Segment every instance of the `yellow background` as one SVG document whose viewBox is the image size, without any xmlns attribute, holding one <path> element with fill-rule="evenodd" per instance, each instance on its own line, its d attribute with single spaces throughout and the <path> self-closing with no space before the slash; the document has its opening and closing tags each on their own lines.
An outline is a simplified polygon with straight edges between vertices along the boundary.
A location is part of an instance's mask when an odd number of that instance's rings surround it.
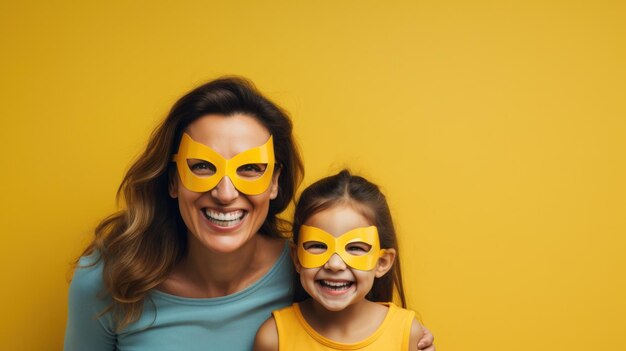
<svg viewBox="0 0 626 351">
<path fill-rule="evenodd" d="M 96 223 L 115 209 L 114 193 L 129 163 L 142 149 L 152 128 L 163 118 L 174 101 L 190 88 L 224 74 L 238 74 L 251 78 L 261 90 L 291 112 L 306 164 L 306 183 L 347 166 L 381 184 L 389 197 L 400 232 L 409 301 L 436 336 L 438 350 L 626 350 L 626 185 L 626 5 L 621 1 L 192 1 L 40 1 L 0 3 L 0 151 L 2 185 L 0 255 L 0 350 L 57 350 L 63 346 L 69 264 L 88 241 Z"/>
</svg>

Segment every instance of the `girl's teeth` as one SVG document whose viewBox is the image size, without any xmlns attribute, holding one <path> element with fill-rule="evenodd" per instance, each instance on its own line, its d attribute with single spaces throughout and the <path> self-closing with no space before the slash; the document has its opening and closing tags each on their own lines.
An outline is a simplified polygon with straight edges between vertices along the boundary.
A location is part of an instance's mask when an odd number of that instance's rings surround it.
<svg viewBox="0 0 626 351">
<path fill-rule="evenodd" d="M 323 280 L 319 282 L 324 286 L 335 289 L 343 289 L 347 288 L 352 285 L 352 282 L 347 281 L 345 282 L 340 282 Z"/>
<path fill-rule="evenodd" d="M 349 284 L 346 282 L 339 282 L 325 281 L 326 284 L 333 286 L 341 286 Z"/>
</svg>

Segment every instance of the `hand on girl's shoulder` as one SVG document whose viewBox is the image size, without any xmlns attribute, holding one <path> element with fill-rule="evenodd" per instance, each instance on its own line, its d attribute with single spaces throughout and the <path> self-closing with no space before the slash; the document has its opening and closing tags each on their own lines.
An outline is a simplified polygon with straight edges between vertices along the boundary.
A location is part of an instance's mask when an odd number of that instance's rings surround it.
<svg viewBox="0 0 626 351">
<path fill-rule="evenodd" d="M 257 333 L 255 339 L 253 351 L 277 351 L 279 348 L 279 344 L 277 326 L 274 317 L 272 316 L 262 324 Z"/>
<path fill-rule="evenodd" d="M 413 319 L 413 322 L 411 328 L 409 342 L 409 349 L 410 351 L 414 351 L 418 350 L 418 343 L 424 334 L 424 330 L 422 326 L 417 320 L 418 319 Z"/>
</svg>

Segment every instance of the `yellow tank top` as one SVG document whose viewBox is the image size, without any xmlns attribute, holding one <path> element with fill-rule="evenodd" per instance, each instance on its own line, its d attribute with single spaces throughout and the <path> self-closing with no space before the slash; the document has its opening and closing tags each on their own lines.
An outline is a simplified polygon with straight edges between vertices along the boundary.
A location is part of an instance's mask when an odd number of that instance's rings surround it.
<svg viewBox="0 0 626 351">
<path fill-rule="evenodd" d="M 306 321 L 302 315 L 298 304 L 294 303 L 293 305 L 273 312 L 279 334 L 279 351 L 304 350 L 375 350 L 379 351 L 383 350 L 403 351 L 408 350 L 411 326 L 414 318 L 414 312 L 400 308 L 392 303 L 382 303 L 390 308 L 380 327 L 371 335 L 360 342 L 348 344 L 336 342 L 326 338 L 315 331 Z"/>
</svg>

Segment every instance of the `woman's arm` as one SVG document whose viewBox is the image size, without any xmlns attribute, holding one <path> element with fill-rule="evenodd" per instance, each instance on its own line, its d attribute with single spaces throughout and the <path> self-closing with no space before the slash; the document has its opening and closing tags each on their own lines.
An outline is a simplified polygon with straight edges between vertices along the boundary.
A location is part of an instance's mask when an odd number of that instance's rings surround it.
<svg viewBox="0 0 626 351">
<path fill-rule="evenodd" d="M 278 334 L 275 318 L 271 317 L 263 323 L 256 334 L 253 351 L 278 351 L 279 347 Z"/>
</svg>

